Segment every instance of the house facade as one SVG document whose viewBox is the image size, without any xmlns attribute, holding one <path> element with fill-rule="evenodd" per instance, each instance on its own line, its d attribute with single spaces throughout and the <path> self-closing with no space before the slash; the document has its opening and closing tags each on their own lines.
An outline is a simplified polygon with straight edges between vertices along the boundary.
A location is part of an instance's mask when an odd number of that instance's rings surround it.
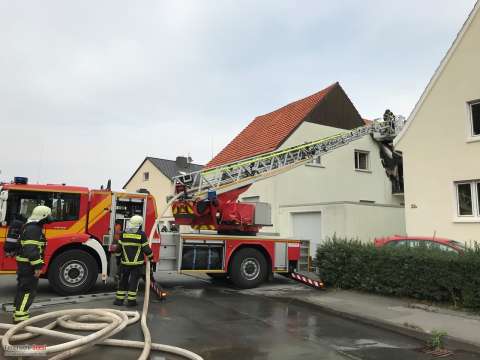
<svg viewBox="0 0 480 360">
<path fill-rule="evenodd" d="M 187 157 L 177 157 L 176 160 L 171 160 L 152 157 L 146 157 L 123 187 L 123 189 L 129 192 L 136 192 L 146 190 L 154 196 L 156 202 L 158 216 L 163 212 L 167 204 L 167 196 L 172 195 L 173 178 L 183 172 L 187 173 L 201 170 L 202 165 L 194 164 Z M 170 207 L 161 219 L 161 223 L 169 228 L 174 221 Z"/>
<path fill-rule="evenodd" d="M 383 168 L 378 144 L 370 136 L 366 136 L 319 158 L 314 159 L 311 163 L 254 184 L 240 197 L 242 201 L 257 201 L 271 203 L 273 227 L 264 227 L 262 231 L 276 233 L 288 237 L 292 236 L 312 240 L 312 250 L 326 238 L 334 235 L 368 241 L 375 237 L 405 233 L 403 198 L 402 194 L 396 195 L 392 194 L 392 185 Z M 210 167 L 256 155 L 263 152 L 281 149 L 335 134 L 364 125 L 365 123 L 339 84 L 335 83 L 329 87 L 304 99 L 297 101 L 265 115 L 257 117 L 206 166 Z"/>
<path fill-rule="evenodd" d="M 408 120 L 407 125 L 394 141 L 395 149 L 403 153 L 404 170 L 406 227 L 408 235 L 434 235 L 464 241 L 480 240 L 480 70 L 480 2 L 477 2 L 469 17 L 430 81 Z"/>
</svg>

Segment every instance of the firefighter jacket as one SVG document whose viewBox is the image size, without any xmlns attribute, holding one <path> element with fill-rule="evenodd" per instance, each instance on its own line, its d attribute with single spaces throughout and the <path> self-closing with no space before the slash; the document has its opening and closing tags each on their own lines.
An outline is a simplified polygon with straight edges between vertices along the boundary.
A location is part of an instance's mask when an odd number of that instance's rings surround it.
<svg viewBox="0 0 480 360">
<path fill-rule="evenodd" d="M 129 266 L 144 265 L 144 254 L 148 259 L 152 259 L 153 255 L 152 251 L 148 243 L 146 235 L 143 231 L 139 230 L 134 233 L 125 232 L 121 233 L 120 238 L 118 243 L 117 252 L 121 252 L 121 264 L 124 265 Z"/>
<path fill-rule="evenodd" d="M 40 269 L 44 263 L 44 252 L 46 244 L 46 239 L 43 233 L 42 225 L 36 222 L 30 222 L 25 225 L 19 239 L 20 243 L 18 254 L 16 257 L 17 263 L 25 263 L 31 265 L 35 269 Z"/>
<path fill-rule="evenodd" d="M 20 247 L 19 241 L 18 241 L 21 234 L 24 222 L 23 222 L 15 218 L 9 227 L 4 245 L 4 253 L 12 256 L 16 255 Z"/>
</svg>

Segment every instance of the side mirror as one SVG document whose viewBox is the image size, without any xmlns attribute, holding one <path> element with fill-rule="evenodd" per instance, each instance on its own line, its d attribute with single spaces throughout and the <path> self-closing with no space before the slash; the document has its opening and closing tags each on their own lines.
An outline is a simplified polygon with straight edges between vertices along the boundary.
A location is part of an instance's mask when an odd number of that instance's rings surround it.
<svg viewBox="0 0 480 360">
<path fill-rule="evenodd" d="M 2 226 L 5 221 L 6 214 L 7 208 L 8 191 L 6 190 L 0 192 L 0 224 L 1 222 Z"/>
</svg>

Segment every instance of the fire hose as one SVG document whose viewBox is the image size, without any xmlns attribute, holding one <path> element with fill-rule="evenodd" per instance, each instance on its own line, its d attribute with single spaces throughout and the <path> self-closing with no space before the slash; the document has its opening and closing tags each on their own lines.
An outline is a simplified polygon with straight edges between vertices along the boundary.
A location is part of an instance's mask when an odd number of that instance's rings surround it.
<svg viewBox="0 0 480 360">
<path fill-rule="evenodd" d="M 35 316 L 16 325 L 0 323 L 0 329 L 7 329 L 6 333 L 0 336 L 4 352 L 13 348 L 11 342 L 25 341 L 40 335 L 66 340 L 67 342 L 42 348 L 42 355 L 53 355 L 50 360 L 57 360 L 69 358 L 96 345 L 102 345 L 143 349 L 137 360 L 146 360 L 152 350 L 170 353 L 194 360 L 203 360 L 202 357 L 188 350 L 177 347 L 156 343 L 152 343 L 151 335 L 147 325 L 146 316 L 148 312 L 150 289 L 150 276 L 145 276 L 145 291 L 142 314 L 137 311 L 124 311 L 112 309 L 71 309 L 55 311 Z M 121 331 L 127 326 L 140 320 L 144 341 L 137 341 L 114 339 L 109 338 Z M 151 243 L 160 218 L 178 197 L 178 195 L 169 202 L 159 218 L 157 218 L 149 236 L 149 245 Z M 86 336 L 55 330 L 56 327 L 77 331 L 94 331 Z M 39 349 L 21 349 L 22 356 L 39 355 Z M 36 323 L 55 319 L 42 327 L 32 326 Z M 146 263 L 146 274 L 150 274 L 150 262 Z"/>
</svg>

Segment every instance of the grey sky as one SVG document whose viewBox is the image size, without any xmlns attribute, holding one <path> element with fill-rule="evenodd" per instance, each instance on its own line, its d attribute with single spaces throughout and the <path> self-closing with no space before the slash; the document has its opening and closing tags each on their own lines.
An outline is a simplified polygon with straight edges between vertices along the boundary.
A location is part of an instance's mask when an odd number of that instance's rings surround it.
<svg viewBox="0 0 480 360">
<path fill-rule="evenodd" d="M 114 188 L 119 189 L 146 155 L 173 159 L 176 155 L 189 153 L 196 162 L 205 163 L 229 141 L 256 116 L 313 93 L 336 81 L 340 82 L 362 115 L 368 118 L 379 117 L 388 106 L 396 113 L 409 114 L 422 91 L 474 5 L 475 0 L 360 1 L 280 0 L 100 1 L 16 1 L 0 0 L 0 179 L 8 180 L 15 176 L 28 176 L 32 181 L 97 186 L 112 177 Z"/>
</svg>

